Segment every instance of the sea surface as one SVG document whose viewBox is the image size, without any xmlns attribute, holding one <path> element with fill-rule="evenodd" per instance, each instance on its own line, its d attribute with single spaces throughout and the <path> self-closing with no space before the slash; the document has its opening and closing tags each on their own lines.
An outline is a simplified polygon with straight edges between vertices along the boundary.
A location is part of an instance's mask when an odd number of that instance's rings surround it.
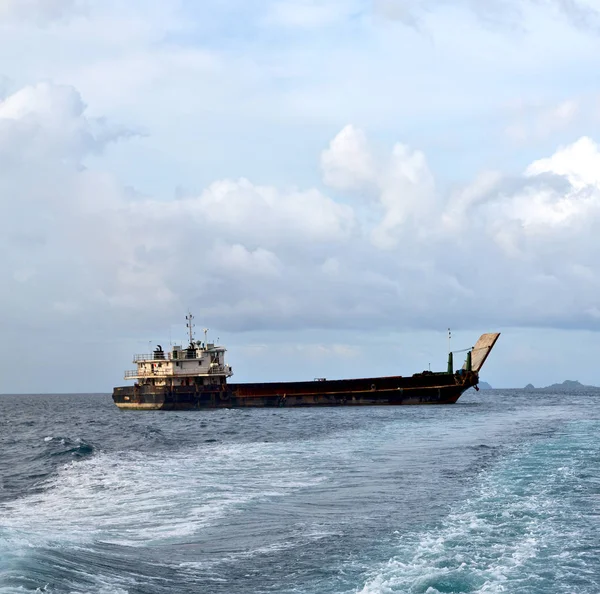
<svg viewBox="0 0 600 594">
<path fill-rule="evenodd" d="M 410 593 L 600 593 L 600 391 L 560 394 L 519 391 L 469 391 L 453 406 L 235 410 L 192 412 L 118 411 L 108 395 L 0 395 L 0 592 L 156 594 L 169 593 L 251 594 Z"/>
</svg>

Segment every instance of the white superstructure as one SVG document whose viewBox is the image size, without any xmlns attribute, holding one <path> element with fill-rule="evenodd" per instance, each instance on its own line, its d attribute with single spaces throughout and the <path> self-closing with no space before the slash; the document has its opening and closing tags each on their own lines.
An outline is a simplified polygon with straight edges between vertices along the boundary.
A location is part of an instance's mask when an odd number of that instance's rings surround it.
<svg viewBox="0 0 600 594">
<path fill-rule="evenodd" d="M 194 341 L 193 334 L 193 315 L 187 314 L 190 344 L 185 348 L 173 345 L 170 352 L 165 352 L 159 344 L 152 354 L 142 354 L 134 355 L 133 362 L 137 365 L 137 369 L 125 371 L 124 379 L 137 380 L 140 384 L 165 385 L 189 385 L 190 381 L 205 385 L 223 383 L 225 379 L 233 375 L 231 367 L 225 363 L 225 348 L 206 341 L 207 330 L 205 330 L 205 342 Z"/>
</svg>

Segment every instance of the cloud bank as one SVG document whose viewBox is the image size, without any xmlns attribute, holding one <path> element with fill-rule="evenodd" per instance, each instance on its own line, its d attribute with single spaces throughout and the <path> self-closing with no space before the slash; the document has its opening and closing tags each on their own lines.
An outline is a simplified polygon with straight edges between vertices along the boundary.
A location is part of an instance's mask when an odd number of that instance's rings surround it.
<svg viewBox="0 0 600 594">
<path fill-rule="evenodd" d="M 418 28 L 426 15 L 440 9 L 447 9 L 460 8 L 472 11 L 481 21 L 493 26 L 508 26 L 521 28 L 525 11 L 532 6 L 536 7 L 540 4 L 539 0 L 453 0 L 449 2 L 445 0 L 374 0 L 375 13 L 387 18 Z M 596 31 L 600 31 L 600 16 L 596 6 L 589 0 L 547 0 L 541 3 L 546 10 L 553 9 L 565 17 L 575 26 Z"/>
<path fill-rule="evenodd" d="M 509 177 L 499 172 L 484 172 L 467 185 L 450 189 L 439 187 L 422 151 L 404 144 L 373 148 L 366 133 L 352 125 L 345 126 L 320 153 L 323 187 L 299 188 L 256 184 L 245 178 L 216 180 L 200 192 L 170 201 L 140 195 L 122 185 L 114 176 L 86 166 L 86 160 L 129 133 L 90 115 L 75 88 L 46 83 L 23 88 L 0 103 L 0 205 L 4 230 L 0 238 L 0 263 L 5 281 L 0 285 L 0 308 L 13 313 L 5 324 L 14 330 L 26 323 L 80 328 L 89 320 L 111 332 L 127 318 L 141 325 L 163 322 L 189 307 L 212 327 L 232 331 L 299 328 L 382 329 L 519 326 L 599 328 L 597 226 L 600 222 L 600 146 L 585 136 L 531 163 L 521 175 Z"/>
</svg>

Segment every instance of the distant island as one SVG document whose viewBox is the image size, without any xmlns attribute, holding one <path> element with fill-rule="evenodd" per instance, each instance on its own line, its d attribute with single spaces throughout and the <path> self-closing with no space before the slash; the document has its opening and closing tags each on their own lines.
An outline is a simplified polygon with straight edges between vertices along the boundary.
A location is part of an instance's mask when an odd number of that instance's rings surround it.
<svg viewBox="0 0 600 594">
<path fill-rule="evenodd" d="M 561 383 L 556 383 L 546 387 L 537 388 L 530 383 L 525 386 L 524 390 L 563 391 L 583 390 L 594 389 L 598 388 L 595 386 L 585 385 L 576 380 L 566 380 Z"/>
<path fill-rule="evenodd" d="M 576 380 L 566 380 L 561 383 L 555 383 L 549 386 L 536 388 L 533 384 L 529 383 L 523 389 L 528 391 L 551 392 L 566 392 L 592 390 L 596 390 L 600 389 L 599 387 L 590 385 L 585 385 Z M 489 383 L 480 381 L 478 385 L 479 389 L 484 390 L 492 390 L 493 388 Z M 515 389 L 519 388 L 512 388 Z"/>
</svg>

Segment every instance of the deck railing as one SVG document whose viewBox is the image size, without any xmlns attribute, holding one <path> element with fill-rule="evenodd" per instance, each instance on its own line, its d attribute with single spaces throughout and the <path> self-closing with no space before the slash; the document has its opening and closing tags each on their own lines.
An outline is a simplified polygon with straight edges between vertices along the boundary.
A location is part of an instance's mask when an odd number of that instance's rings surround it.
<svg viewBox="0 0 600 594">
<path fill-rule="evenodd" d="M 147 354 L 135 354 L 133 358 L 133 362 L 146 361 L 163 361 L 171 359 L 171 352 L 167 353 L 163 353 L 163 357 L 156 357 L 157 353 Z"/>
<path fill-rule="evenodd" d="M 126 370 L 124 374 L 124 379 L 129 379 L 139 377 L 158 377 L 175 376 L 170 370 L 166 369 L 155 368 L 151 370 Z"/>
<path fill-rule="evenodd" d="M 173 377 L 173 378 L 189 376 L 213 375 L 220 374 L 220 375 L 229 374 L 231 370 L 229 366 L 216 366 L 218 367 L 199 368 L 194 372 L 178 368 L 173 369 L 165 368 L 142 369 L 132 370 L 126 370 L 124 373 L 124 379 L 163 377 Z"/>
<path fill-rule="evenodd" d="M 171 352 L 163 352 L 162 356 L 157 356 L 157 353 L 147 354 L 135 354 L 133 357 L 133 363 L 142 362 L 153 362 L 168 361 L 172 360 L 175 361 L 196 360 L 200 358 L 195 353 L 190 357 L 186 349 L 178 351 L 178 357 L 173 357 Z"/>
</svg>

